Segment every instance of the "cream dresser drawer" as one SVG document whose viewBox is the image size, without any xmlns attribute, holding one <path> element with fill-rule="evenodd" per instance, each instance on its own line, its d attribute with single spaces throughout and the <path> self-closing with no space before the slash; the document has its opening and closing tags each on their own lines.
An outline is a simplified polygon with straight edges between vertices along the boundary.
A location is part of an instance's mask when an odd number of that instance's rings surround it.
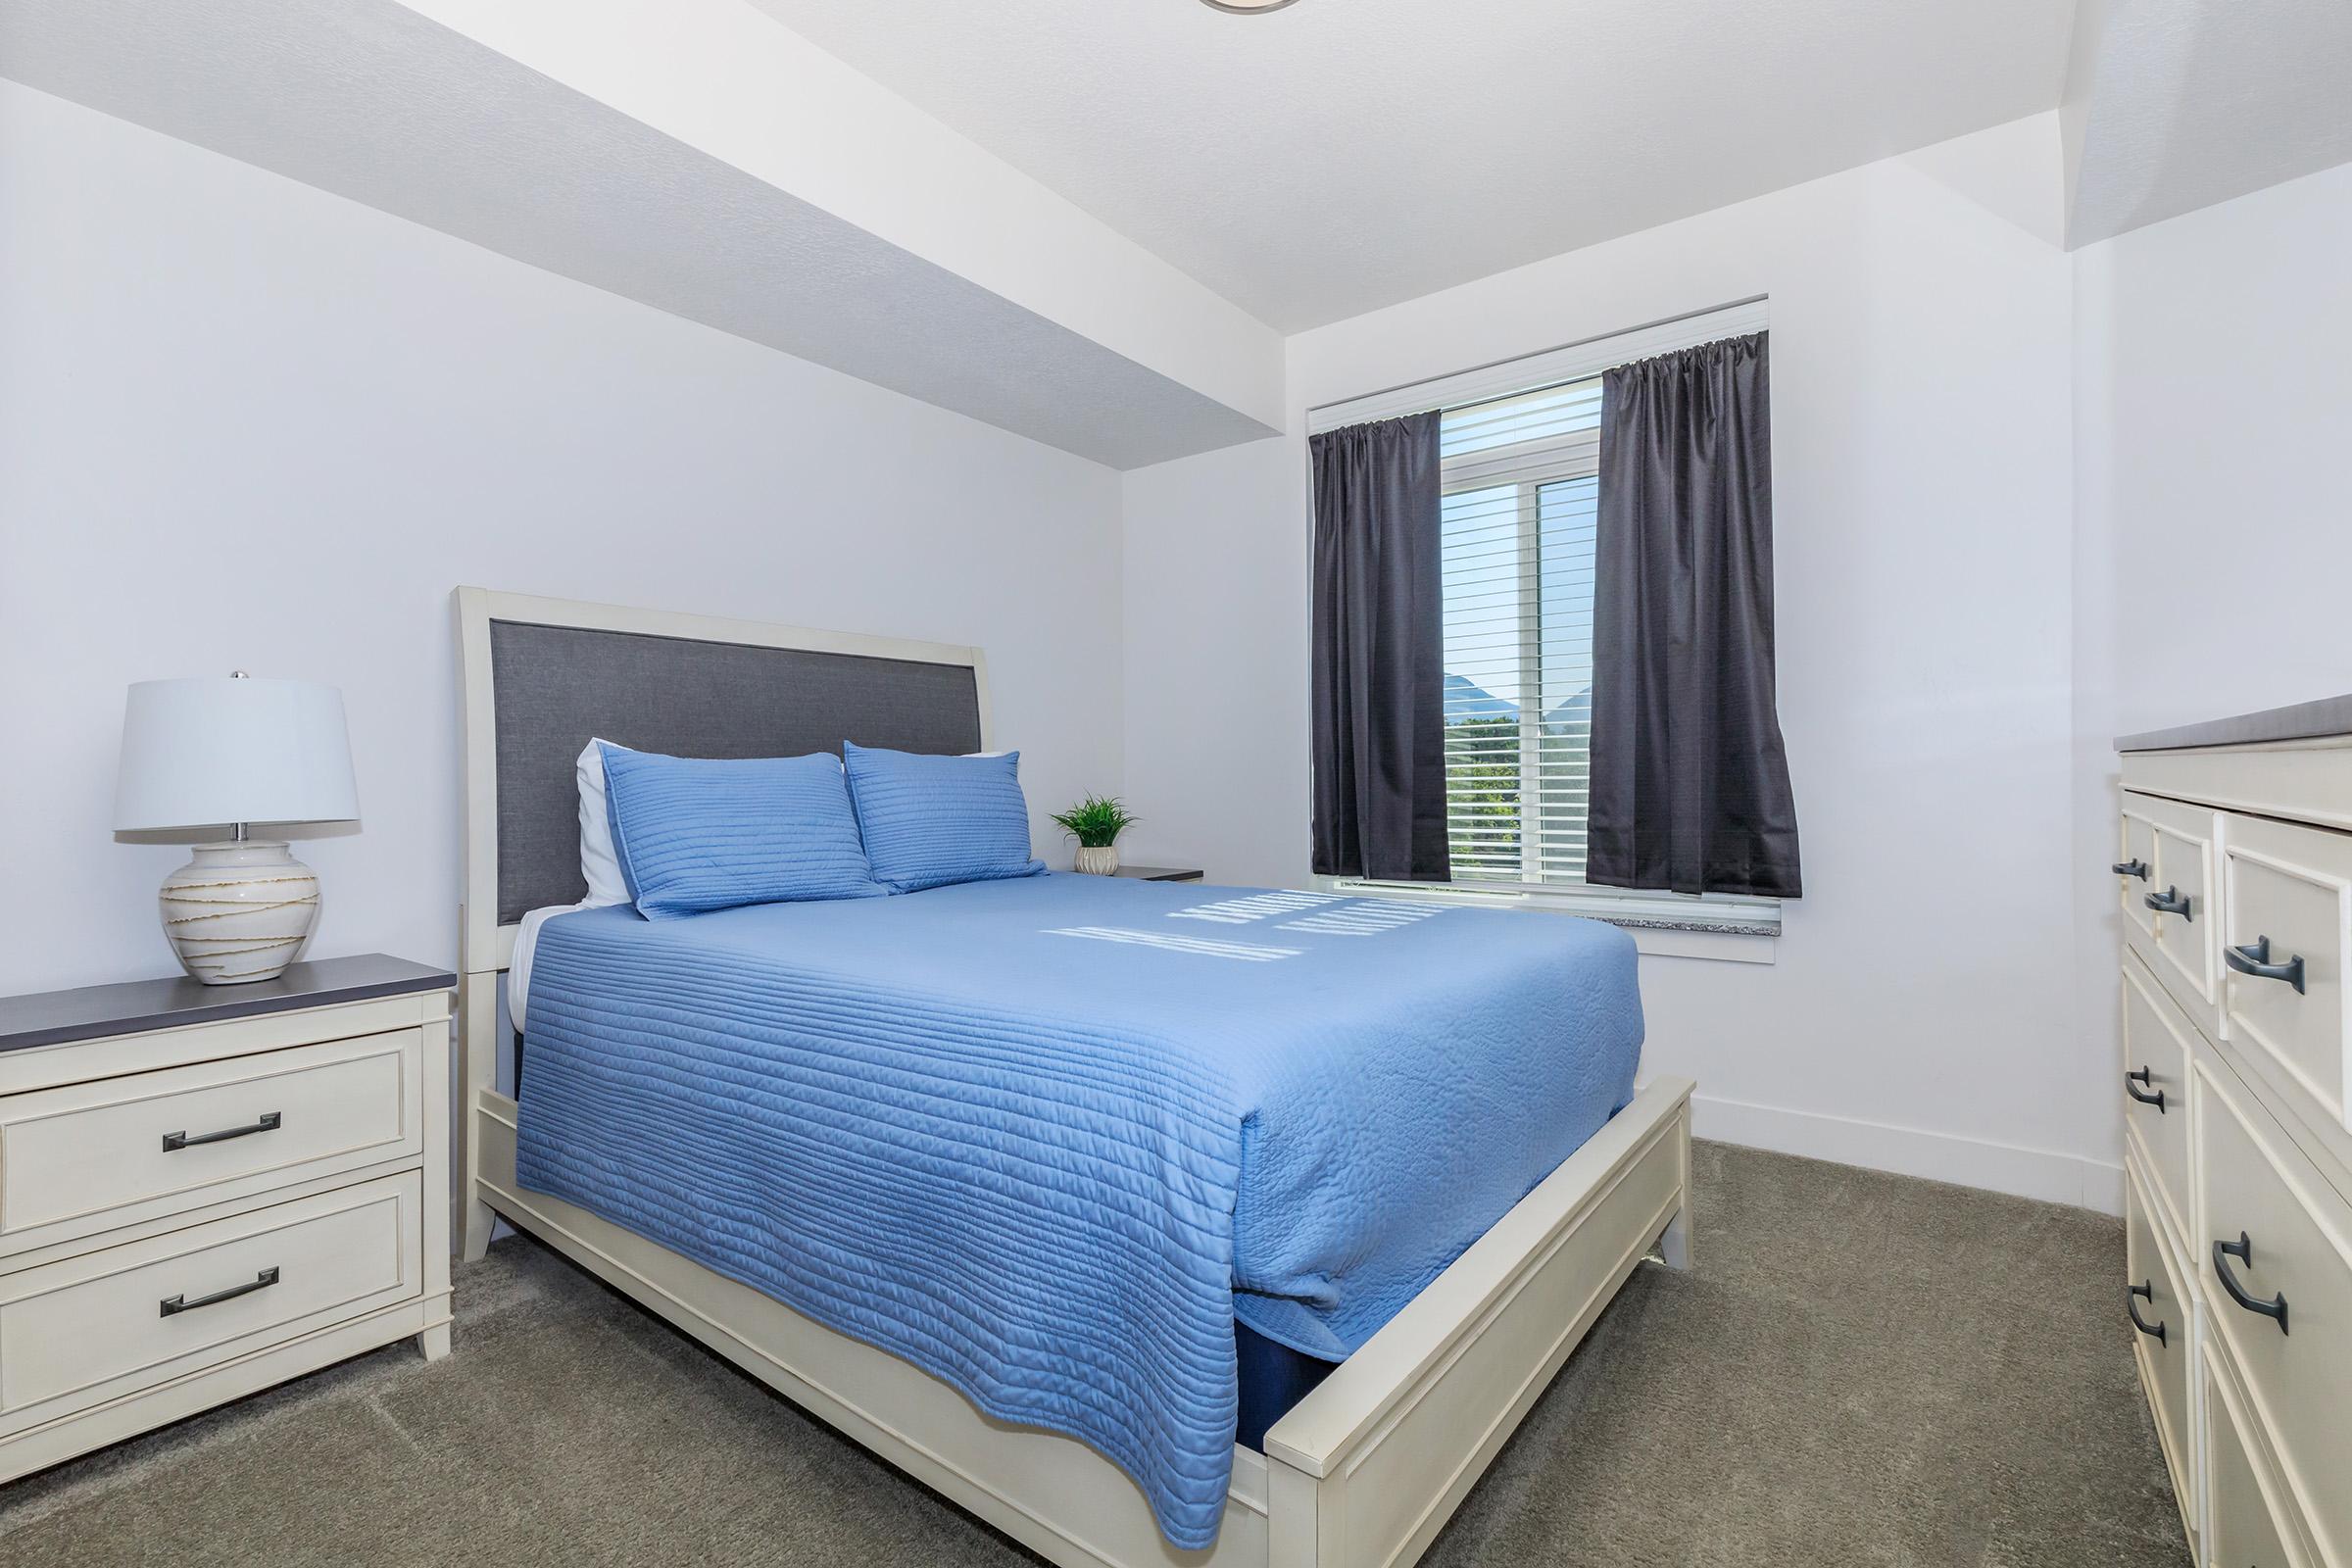
<svg viewBox="0 0 2352 1568">
<path fill-rule="evenodd" d="M 0 1277 L 0 1436 L 37 1424 L 48 1416 L 123 1395 L 421 1294 L 420 1174 L 410 1171 Z"/>
<path fill-rule="evenodd" d="M 2211 1332 L 2243 1375 L 2250 1415 L 2278 1456 L 2280 1480 L 2329 1563 L 2352 1561 L 2352 1209 L 2227 1067 L 2199 1061 L 2193 1064 L 2200 1229 L 2192 1239 Z"/>
<path fill-rule="evenodd" d="M 2119 858 L 2111 867 L 2119 879 L 2120 906 L 2127 929 L 2142 937 L 2152 937 L 2157 916 L 2147 907 L 2144 896 L 2153 889 L 2156 827 L 2140 808 L 2140 798 L 2126 794 L 2119 820 Z"/>
<path fill-rule="evenodd" d="M 2207 1498 L 2203 1535 L 2208 1562 L 2255 1568 L 2308 1568 L 2309 1560 L 2285 1512 L 2290 1507 L 2273 1471 L 2251 1441 L 2250 1421 L 2225 1353 L 2208 1353 L 2199 1364 L 2207 1446 Z"/>
<path fill-rule="evenodd" d="M 2352 1134 L 2347 1134 L 2345 1039 L 2352 997 L 2345 986 L 2346 947 L 2352 940 L 2352 834 L 2231 814 L 2225 825 L 2223 940 L 2225 966 L 2224 1006 L 2228 1035 L 2240 1060 L 2341 1159 L 2352 1158 Z"/>
<path fill-rule="evenodd" d="M 2124 1102 L 2126 1124 L 2147 1163 L 2152 1199 L 2162 1207 L 2173 1234 L 2184 1241 L 2190 1235 L 2193 1195 L 2190 1186 L 2188 1064 L 2192 1056 L 2195 1032 L 2169 994 L 2158 984 L 2137 953 L 2127 951 L 2122 966 L 2124 1057 L 2118 1089 Z"/>
<path fill-rule="evenodd" d="M 2212 894 L 2218 885 L 2217 849 L 2221 836 L 2221 813 L 2205 808 L 2126 791 L 2123 800 L 2126 840 L 2131 841 L 2135 821 L 2144 831 L 2148 848 L 2145 879 L 2120 875 L 2128 939 L 2194 1022 L 2214 1039 L 2223 1038 L 2220 1007 L 2220 947 Z"/>
<path fill-rule="evenodd" d="M 2191 1442 L 2191 1388 L 2192 1308 L 2187 1286 L 2150 1209 L 2136 1161 L 2127 1158 L 2127 1282 L 2124 1307 L 2132 1327 L 2135 1351 L 2183 1517 L 2191 1529 L 2196 1528 Z"/>
<path fill-rule="evenodd" d="M 0 1241 L 14 1251 L 418 1152 L 422 1146 L 419 1032 L 411 1029 L 71 1085 L 0 1099 Z"/>
</svg>

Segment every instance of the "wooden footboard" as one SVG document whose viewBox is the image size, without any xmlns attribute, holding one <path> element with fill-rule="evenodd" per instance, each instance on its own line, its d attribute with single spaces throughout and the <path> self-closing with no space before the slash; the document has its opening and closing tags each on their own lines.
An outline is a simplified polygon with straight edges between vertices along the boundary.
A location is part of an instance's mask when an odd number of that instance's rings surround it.
<svg viewBox="0 0 2352 1568">
<path fill-rule="evenodd" d="M 1637 1264 L 1661 1241 L 1678 1267 L 1687 1265 L 1690 1081 L 1656 1080 L 1268 1432 L 1270 1560 L 1280 1568 L 1387 1568 L 1418 1558 Z"/>
<path fill-rule="evenodd" d="M 1064 1567 L 1360 1568 L 1410 1563 L 1422 1552 L 1635 1266 L 1654 1245 L 1678 1266 L 1687 1254 L 1690 1082 L 1667 1078 L 1647 1088 L 1269 1432 L 1264 1455 L 1240 1447 L 1220 1540 L 1204 1552 L 1176 1552 L 1159 1534 L 1143 1494 L 1123 1473 L 1076 1440 L 988 1419 L 948 1386 L 907 1362 L 827 1329 L 770 1298 L 572 1205 L 522 1191 L 514 1180 L 514 1102 L 488 1086 L 481 1055 L 496 1048 L 491 1029 L 468 1032 L 467 1171 L 460 1206 L 487 1205 L 907 1473 Z"/>
</svg>

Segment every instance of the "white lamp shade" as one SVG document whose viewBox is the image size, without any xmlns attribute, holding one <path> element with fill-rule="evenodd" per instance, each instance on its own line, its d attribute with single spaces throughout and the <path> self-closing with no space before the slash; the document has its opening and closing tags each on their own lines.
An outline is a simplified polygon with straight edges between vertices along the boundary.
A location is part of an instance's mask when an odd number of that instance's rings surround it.
<svg viewBox="0 0 2352 1568">
<path fill-rule="evenodd" d="M 127 694 L 115 816 L 117 830 L 164 830 L 236 823 L 338 821 L 357 819 L 359 812 L 342 699 L 338 688 L 315 682 L 238 677 L 173 679 L 131 684 Z"/>
</svg>

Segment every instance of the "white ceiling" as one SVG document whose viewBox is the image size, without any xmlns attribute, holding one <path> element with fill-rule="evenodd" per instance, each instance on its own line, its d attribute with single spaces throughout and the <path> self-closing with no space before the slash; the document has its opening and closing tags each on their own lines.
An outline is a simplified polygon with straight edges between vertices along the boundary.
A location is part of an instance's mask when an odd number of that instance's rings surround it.
<svg viewBox="0 0 2352 1568">
<path fill-rule="evenodd" d="M 754 4 L 1286 333 L 2055 107 L 2064 75 L 2073 0 L 1308 0 L 1259 17 L 1223 14 L 1194 0 L 754 0 Z"/>
<path fill-rule="evenodd" d="M 1284 332 L 1300 330 L 2059 105 L 2077 245 L 2351 158 L 2352 0 L 1306 0 L 1266 16 L 1231 16 L 1186 0 L 0 0 L 0 74 L 559 272 L 1123 468 L 1262 437 L 1282 421 Z"/>
<path fill-rule="evenodd" d="M 2352 4 L 2344 0 L 2263 0 L 2259 6 L 2216 8 L 2202 0 L 2081 0 L 2065 106 L 2071 195 L 2069 243 L 2080 246 L 2352 160 Z"/>
</svg>

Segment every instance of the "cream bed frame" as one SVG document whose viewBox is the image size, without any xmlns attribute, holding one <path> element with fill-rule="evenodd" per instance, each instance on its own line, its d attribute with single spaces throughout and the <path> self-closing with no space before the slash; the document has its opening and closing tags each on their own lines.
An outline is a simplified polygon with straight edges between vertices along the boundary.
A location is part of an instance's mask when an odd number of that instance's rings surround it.
<svg viewBox="0 0 2352 1568">
<path fill-rule="evenodd" d="M 498 1089 L 499 976 L 510 966 L 517 925 L 499 922 L 492 622 L 515 622 L 958 665 L 973 670 L 985 750 L 989 706 L 980 651 L 463 589 L 457 590 L 465 723 L 466 894 L 460 1007 L 463 1163 L 455 1197 L 462 1256 L 481 1258 L 496 1215 L 539 1239 L 932 1489 L 1063 1568 L 1182 1564 L 1242 1568 L 1388 1568 L 1419 1557 L 1633 1269 L 1649 1254 L 1678 1269 L 1690 1266 L 1690 1081 L 1657 1078 L 1269 1431 L 1262 1454 L 1238 1446 L 1221 1534 L 1211 1548 L 1180 1552 L 1161 1537 L 1142 1492 L 1117 1468 L 1075 1439 L 988 1419 L 948 1385 L 897 1357 L 827 1329 L 770 1298 L 569 1203 L 524 1191 L 515 1180 L 516 1102 Z"/>
</svg>

